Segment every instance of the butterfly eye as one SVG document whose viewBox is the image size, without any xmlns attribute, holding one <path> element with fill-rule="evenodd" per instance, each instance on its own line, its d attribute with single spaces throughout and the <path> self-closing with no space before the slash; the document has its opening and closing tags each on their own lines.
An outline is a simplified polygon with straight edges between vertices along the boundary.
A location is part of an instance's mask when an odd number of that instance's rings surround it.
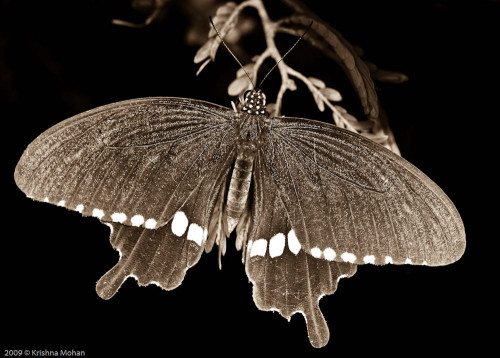
<svg viewBox="0 0 500 358">
<path fill-rule="evenodd" d="M 243 96 L 244 101 L 246 102 L 248 100 L 248 96 L 251 94 L 252 90 L 249 90 L 245 91 L 245 92 Z"/>
</svg>

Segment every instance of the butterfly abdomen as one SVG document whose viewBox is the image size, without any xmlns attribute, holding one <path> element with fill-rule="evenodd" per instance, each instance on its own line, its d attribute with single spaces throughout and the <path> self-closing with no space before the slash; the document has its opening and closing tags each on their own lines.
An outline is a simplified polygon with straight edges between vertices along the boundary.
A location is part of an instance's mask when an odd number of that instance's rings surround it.
<svg viewBox="0 0 500 358">
<path fill-rule="evenodd" d="M 227 204 L 226 208 L 228 228 L 228 233 L 232 232 L 238 222 L 245 207 L 248 196 L 253 168 L 253 164 L 255 153 L 253 146 L 244 145 L 240 147 L 232 174 L 227 199 Z"/>
</svg>

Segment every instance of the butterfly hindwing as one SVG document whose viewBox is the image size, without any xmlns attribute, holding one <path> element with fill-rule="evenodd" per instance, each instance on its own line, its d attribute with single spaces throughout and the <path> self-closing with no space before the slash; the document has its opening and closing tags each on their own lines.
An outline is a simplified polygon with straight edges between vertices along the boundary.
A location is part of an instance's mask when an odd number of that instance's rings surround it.
<svg viewBox="0 0 500 358">
<path fill-rule="evenodd" d="M 304 251 L 296 238 L 288 217 L 287 213 L 262 157 L 257 157 L 255 163 L 253 187 L 248 222 L 243 224 L 248 239 L 246 251 L 246 272 L 253 285 L 253 297 L 258 308 L 262 310 L 278 310 L 282 316 L 289 319 L 295 312 L 300 312 L 305 316 L 310 340 L 313 346 L 320 347 L 325 345 L 330 337 L 328 327 L 319 307 L 319 297 L 333 293 L 336 289 L 338 280 L 342 277 L 353 276 L 357 269 L 355 264 L 337 262 L 316 258 Z"/>
<path fill-rule="evenodd" d="M 16 168 L 15 179 L 18 186 L 29 196 L 36 200 L 49 202 L 81 212 L 85 215 L 98 217 L 101 221 L 114 222 L 131 226 L 140 226 L 152 229 L 160 227 L 172 219 L 189 194 L 210 171 L 222 171 L 235 153 L 234 112 L 229 109 L 202 101 L 174 98 L 144 98 L 111 104 L 80 114 L 58 124 L 43 133 L 28 146 Z"/>
<path fill-rule="evenodd" d="M 440 188 L 411 164 L 383 147 L 361 136 L 334 126 L 304 119 L 283 117 L 272 119 L 263 136 L 259 148 L 271 173 L 274 190 L 278 191 L 299 241 L 303 248 L 314 257 L 359 264 L 401 264 L 408 263 L 434 265 L 442 265 L 456 261 L 463 253 L 465 246 L 465 234 L 461 219 L 453 204 Z"/>
<path fill-rule="evenodd" d="M 128 226 L 116 223 L 111 223 L 111 245 L 120 252 L 119 262 L 98 281 L 96 289 L 101 298 L 109 299 L 114 295 L 126 278 L 131 276 L 135 277 L 140 285 L 144 286 L 153 283 L 167 290 L 172 290 L 181 284 L 188 269 L 196 264 L 206 246 L 210 222 L 217 222 L 220 214 L 216 209 L 216 205 L 224 194 L 230 163 L 226 163 L 226 170 L 210 172 L 188 196 L 183 204 L 168 223 L 154 230 L 145 228 Z"/>
</svg>

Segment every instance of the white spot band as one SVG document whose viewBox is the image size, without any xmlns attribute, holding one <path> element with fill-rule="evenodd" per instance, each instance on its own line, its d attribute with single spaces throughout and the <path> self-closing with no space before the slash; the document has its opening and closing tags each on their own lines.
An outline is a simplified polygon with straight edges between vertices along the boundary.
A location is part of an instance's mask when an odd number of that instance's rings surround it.
<svg viewBox="0 0 500 358">
<path fill-rule="evenodd" d="M 301 248 L 301 245 L 297 238 L 297 237 L 293 229 L 288 233 L 287 239 L 288 237 L 288 247 L 289 249 L 293 254 L 297 255 Z"/>
<path fill-rule="evenodd" d="M 321 249 L 317 248 L 319 247 L 315 247 L 311 249 L 311 253 L 313 257 L 318 258 L 320 258 L 322 253 Z"/>
<path fill-rule="evenodd" d="M 375 264 L 375 256 L 373 255 L 368 255 L 364 257 L 363 260 L 365 264 Z"/>
<path fill-rule="evenodd" d="M 341 254 L 341 257 L 344 262 L 354 263 L 356 260 L 356 256 L 354 254 L 346 252 L 345 252 Z"/>
<path fill-rule="evenodd" d="M 131 219 L 131 221 L 132 225 L 137 227 L 141 226 L 144 222 L 144 217 L 141 215 L 134 215 Z"/>
<path fill-rule="evenodd" d="M 189 228 L 187 236 L 187 240 L 195 242 L 198 246 L 201 246 L 204 236 L 204 231 L 202 227 L 194 223 L 193 223 L 189 225 Z"/>
<path fill-rule="evenodd" d="M 126 214 L 124 213 L 113 213 L 111 216 L 112 221 L 114 222 L 123 223 L 127 218 Z"/>
<path fill-rule="evenodd" d="M 250 257 L 259 256 L 265 256 L 267 248 L 267 240 L 263 239 L 257 239 L 252 245 L 250 253 Z"/>
<path fill-rule="evenodd" d="M 271 238 L 269 244 L 269 253 L 272 259 L 273 258 L 282 255 L 285 245 L 285 241 L 286 239 L 284 234 L 282 233 L 278 233 Z"/>
<path fill-rule="evenodd" d="M 180 237 L 181 236 L 185 233 L 188 226 L 188 220 L 184 212 L 180 211 L 178 211 L 174 216 L 171 226 L 172 232 L 176 235 Z"/>
<path fill-rule="evenodd" d="M 326 248 L 323 253 L 324 256 L 326 260 L 331 261 L 333 261 L 334 260 L 336 256 L 336 252 L 331 248 Z"/>
<path fill-rule="evenodd" d="M 150 229 L 155 229 L 157 224 L 156 220 L 155 220 L 151 218 L 147 220 L 146 220 L 145 224 L 145 228 Z"/>
<path fill-rule="evenodd" d="M 100 219 L 105 215 L 103 211 L 103 210 L 95 208 L 94 208 L 92 212 L 92 216 L 96 217 Z"/>
</svg>

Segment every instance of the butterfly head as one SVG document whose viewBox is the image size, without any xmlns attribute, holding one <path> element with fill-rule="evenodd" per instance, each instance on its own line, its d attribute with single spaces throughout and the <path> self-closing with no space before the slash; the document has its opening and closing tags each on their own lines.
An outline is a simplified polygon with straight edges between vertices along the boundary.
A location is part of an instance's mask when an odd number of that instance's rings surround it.
<svg viewBox="0 0 500 358">
<path fill-rule="evenodd" d="M 255 89 L 253 90 L 249 90 L 245 92 L 241 101 L 241 111 L 251 114 L 258 115 L 267 115 L 266 106 L 266 97 L 264 93 L 263 93 L 261 89 Z"/>
</svg>

